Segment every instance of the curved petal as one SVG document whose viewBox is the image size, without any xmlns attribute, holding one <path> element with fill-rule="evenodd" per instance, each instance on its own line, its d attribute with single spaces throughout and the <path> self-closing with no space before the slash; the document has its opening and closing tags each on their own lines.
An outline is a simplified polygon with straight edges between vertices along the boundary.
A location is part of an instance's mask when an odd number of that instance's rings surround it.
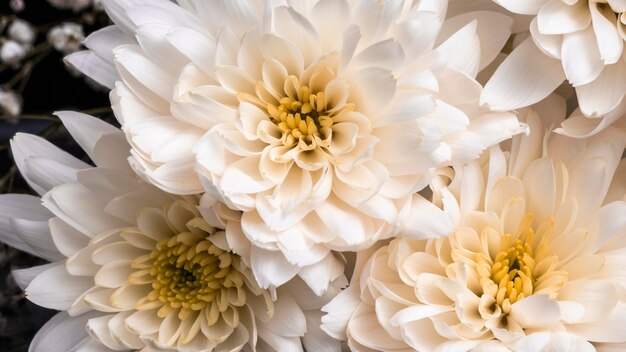
<svg viewBox="0 0 626 352">
<path fill-rule="evenodd" d="M 560 61 L 546 56 L 536 47 L 531 38 L 528 38 L 513 51 L 498 68 L 492 77 L 485 86 L 480 98 L 481 104 L 486 104 L 492 109 L 497 111 L 512 110 L 531 105 L 543 99 L 556 89 L 566 77 Z"/>
<path fill-rule="evenodd" d="M 596 79 L 601 73 L 605 66 L 600 56 L 593 29 L 590 27 L 584 30 L 572 33 L 566 34 L 564 38 L 561 52 L 564 72 L 571 84 L 575 87 L 590 83 Z"/>
<path fill-rule="evenodd" d="M 588 4 L 583 1 L 577 1 L 572 5 L 567 4 L 561 0 L 549 0 L 539 11 L 537 15 L 537 21 L 539 32 L 545 35 L 562 34 L 571 33 L 582 30 L 590 26 L 591 22 L 591 15 L 588 8 Z"/>
</svg>

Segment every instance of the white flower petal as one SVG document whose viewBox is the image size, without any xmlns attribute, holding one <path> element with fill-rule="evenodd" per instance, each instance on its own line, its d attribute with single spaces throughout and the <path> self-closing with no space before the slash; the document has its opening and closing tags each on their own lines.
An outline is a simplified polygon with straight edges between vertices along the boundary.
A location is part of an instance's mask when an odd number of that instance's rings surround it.
<svg viewBox="0 0 626 352">
<path fill-rule="evenodd" d="M 513 319 L 524 328 L 549 328 L 559 323 L 560 317 L 560 309 L 556 300 L 550 299 L 548 295 L 536 294 L 525 298 L 515 303 L 511 307 L 510 317 Z"/>
<path fill-rule="evenodd" d="M 335 257 L 332 253 L 328 253 L 323 260 L 318 263 L 303 268 L 298 275 L 307 283 L 310 288 L 316 295 L 320 296 L 328 290 L 328 283 L 333 281 L 342 275 L 344 267 L 343 263 Z"/>
<path fill-rule="evenodd" d="M 146 104 L 161 111 L 167 111 L 166 104 L 166 100 L 171 98 L 174 85 L 174 79 L 165 71 L 157 66 L 139 50 L 133 46 L 120 46 L 115 49 L 115 63 L 118 71 L 122 79 L 129 88 Z"/>
<path fill-rule="evenodd" d="M 602 8 L 596 3 L 591 3 L 589 7 L 591 12 L 592 22 L 595 33 L 600 55 L 605 65 L 617 63 L 616 62 L 621 58 L 623 50 L 624 43 L 615 26 L 617 19 L 615 13 L 609 8 Z"/>
<path fill-rule="evenodd" d="M 494 0 L 499 4 L 508 10 L 515 13 L 527 15 L 536 15 L 542 7 L 545 4 L 546 0 L 532 0 L 521 2 L 513 0 Z"/>
<path fill-rule="evenodd" d="M 81 344 L 84 340 L 89 338 L 87 332 L 84 328 L 88 320 L 98 315 L 98 312 L 92 312 L 75 317 L 70 317 L 66 312 L 60 312 L 47 322 L 37 333 L 33 339 L 29 348 L 30 352 L 55 352 L 72 351 Z"/>
<path fill-rule="evenodd" d="M 117 73 L 114 66 L 111 62 L 106 61 L 94 52 L 90 51 L 79 51 L 81 52 L 76 52 L 69 55 L 64 58 L 65 63 L 72 66 L 74 68 L 103 86 L 110 89 L 114 88 L 116 82 L 120 80 L 120 78 Z"/>
<path fill-rule="evenodd" d="M 305 350 L 311 351 L 330 352 L 341 350 L 341 341 L 329 336 L 325 331 L 320 328 L 320 322 L 324 312 L 318 311 L 310 311 L 305 313 L 307 321 L 307 331 L 302 339 L 302 342 Z"/>
<path fill-rule="evenodd" d="M 33 279 L 43 272 L 55 266 L 62 265 L 61 263 L 55 262 L 23 269 L 13 270 L 11 273 L 15 281 L 20 288 L 24 290 L 29 286 Z"/>
<path fill-rule="evenodd" d="M 626 309 L 626 304 L 622 302 L 619 302 L 610 314 L 604 316 L 604 318 L 596 322 L 584 324 L 575 324 L 567 326 L 569 331 L 583 338 L 588 341 L 595 342 L 612 342 L 619 343 L 623 342 L 626 331 L 626 323 L 625 319 Z"/>
<path fill-rule="evenodd" d="M 446 66 L 464 73 L 471 77 L 476 77 L 481 65 L 481 46 L 479 37 L 477 32 L 478 24 L 476 19 L 463 27 L 452 35 L 436 49 L 447 54 L 447 61 Z"/>
<path fill-rule="evenodd" d="M 412 238 L 417 238 L 421 239 L 428 238 L 443 237 L 449 235 L 452 231 L 454 227 L 453 219 L 449 217 L 446 213 L 419 195 L 414 195 L 411 206 L 409 217 L 404 224 L 405 226 L 402 235 Z"/>
<path fill-rule="evenodd" d="M 626 93 L 626 82 L 623 78 L 626 73 L 626 63 L 620 61 L 613 65 L 605 66 L 599 77 L 592 82 L 578 87 L 576 89 L 581 111 L 588 116 L 599 116 L 604 115 L 617 108 L 623 100 Z M 623 111 L 613 118 L 615 119 L 624 112 Z M 609 124 L 609 120 L 603 123 Z"/>
<path fill-rule="evenodd" d="M 77 170 L 89 167 L 89 165 L 65 152 L 60 150 L 55 146 L 42 138 L 36 136 L 24 134 L 17 134 L 11 141 L 11 146 L 14 158 L 17 166 L 24 177 L 29 184 L 38 194 L 42 195 L 51 189 L 51 186 L 55 186 L 59 184 L 48 180 L 45 185 L 41 185 L 32 180 L 30 174 L 31 172 L 35 173 L 36 169 L 32 171 L 27 165 L 27 160 L 31 158 L 38 158 L 55 162 L 60 173 L 56 178 L 55 176 L 56 181 L 69 181 L 67 178 L 67 169 L 73 169 Z"/>
<path fill-rule="evenodd" d="M 544 98 L 563 82 L 565 75 L 560 62 L 543 54 L 535 45 L 529 37 L 513 51 L 498 68 L 490 80 L 486 84 L 480 99 L 481 104 L 486 104 L 493 109 L 499 111 L 520 108 L 533 104 Z"/>
<path fill-rule="evenodd" d="M 578 303 L 583 306 L 584 314 L 575 323 L 597 322 L 603 319 L 612 312 L 618 303 L 617 291 L 615 285 L 609 281 L 593 280 L 584 280 L 586 281 L 570 282 L 561 288 L 559 292 L 559 300 L 570 301 Z"/>
<path fill-rule="evenodd" d="M 50 246 L 52 243 L 46 242 L 46 238 L 40 238 L 29 236 L 33 238 L 22 238 L 22 235 L 33 235 L 33 233 L 21 233 L 16 227 L 16 221 L 26 221 L 26 224 L 33 224 L 40 222 L 45 225 L 51 215 L 46 209 L 42 207 L 38 198 L 28 195 L 5 194 L 0 197 L 0 239 L 6 244 L 37 256 L 41 256 L 38 251 L 39 248 L 33 247 L 39 243 Z"/>
<path fill-rule="evenodd" d="M 284 257 L 279 252 L 273 251 L 269 251 L 253 246 L 251 249 L 251 264 L 255 277 L 261 286 L 265 288 L 272 286 L 280 286 L 295 276 L 298 271 L 298 267 L 288 263 Z"/>
<path fill-rule="evenodd" d="M 87 290 L 93 286 L 93 282 L 91 278 L 73 276 L 69 274 L 63 264 L 59 263 L 43 272 L 32 280 L 26 291 L 29 300 L 41 306 L 52 309 L 63 310 L 68 310 L 77 298 L 84 294 Z"/>
<path fill-rule="evenodd" d="M 575 87 L 590 83 L 598 78 L 604 68 L 604 63 L 603 63 L 595 41 L 595 35 L 593 29 L 590 27 L 584 30 L 571 33 L 564 35 L 562 50 L 562 57 L 563 67 L 566 76 L 570 83 Z M 561 0 L 553 0 L 559 2 Z"/>
<path fill-rule="evenodd" d="M 358 106 L 360 111 L 371 119 L 384 109 L 394 96 L 396 89 L 396 81 L 391 72 L 382 68 L 369 67 L 357 71 L 351 74 L 348 79 L 351 88 L 350 93 L 351 100 Z"/>
<path fill-rule="evenodd" d="M 69 111 L 59 111 L 55 113 L 61 120 L 72 136 L 85 152 L 89 155 L 91 159 L 95 161 L 94 154 L 95 146 L 102 137 L 107 134 L 119 133 L 119 130 L 113 126 L 99 119 L 85 114 Z"/>
<path fill-rule="evenodd" d="M 546 35 L 561 34 L 565 34 L 583 30 L 591 25 L 591 16 L 587 8 L 587 3 L 578 1 L 571 5 L 559 0 L 549 0 L 541 8 L 537 14 L 537 24 L 540 33 Z"/>
<path fill-rule="evenodd" d="M 562 35 L 548 35 L 540 33 L 538 27 L 537 22 L 537 18 L 535 17 L 530 24 L 530 30 L 532 38 L 534 42 L 541 51 L 545 54 L 553 58 L 557 59 L 561 59 L 561 52 L 563 37 Z"/>
<path fill-rule="evenodd" d="M 279 291 L 278 294 L 281 303 L 275 306 L 274 314 L 270 320 L 270 321 L 263 325 L 269 330 L 274 332 L 275 334 L 283 336 L 302 336 L 306 331 L 306 319 L 304 314 L 294 298 L 287 292 L 283 291 Z"/>
<path fill-rule="evenodd" d="M 477 19 L 477 34 L 479 38 L 481 54 L 480 55 L 480 65 L 478 71 L 480 71 L 492 62 L 500 51 L 510 36 L 513 22 L 512 18 L 498 13 L 487 11 L 478 11 L 474 12 L 467 12 L 463 14 L 455 16 L 446 20 L 439 34 L 438 38 L 446 38 L 451 34 L 460 29 L 471 21 Z"/>
</svg>

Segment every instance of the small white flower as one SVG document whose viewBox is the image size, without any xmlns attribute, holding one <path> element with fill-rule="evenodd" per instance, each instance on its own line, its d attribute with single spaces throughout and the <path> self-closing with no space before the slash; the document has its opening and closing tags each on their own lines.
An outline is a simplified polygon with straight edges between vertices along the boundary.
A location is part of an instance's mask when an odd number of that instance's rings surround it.
<svg viewBox="0 0 626 352">
<path fill-rule="evenodd" d="M 78 12 L 90 6 L 95 0 L 48 0 L 49 3 L 54 7 L 61 9 L 70 9 L 74 11 L 74 12 Z"/>
<path fill-rule="evenodd" d="M 514 137 L 510 151 L 493 147 L 486 158 L 449 170 L 443 170 L 432 185 L 435 204 L 429 214 L 423 214 L 423 225 L 449 217 L 456 225 L 448 237 L 423 241 L 400 237 L 377 250 L 365 265 L 359 266 L 351 287 L 325 308 L 324 329 L 339 337 L 345 330 L 349 345 L 355 350 L 482 351 L 570 351 L 623 350 L 626 346 L 626 300 L 624 296 L 626 207 L 625 161 L 618 167 L 626 141 L 624 132 L 609 127 L 595 139 L 577 140 L 553 134 L 544 137 L 545 128 L 563 120 L 565 110 L 563 101 L 551 96 L 551 102 L 522 113 L 531 128 L 528 136 Z"/>
<path fill-rule="evenodd" d="M 15 66 L 19 64 L 23 58 L 27 55 L 28 51 L 28 47 L 13 40 L 5 40 L 0 49 L 0 61 L 11 66 Z"/>
<path fill-rule="evenodd" d="M 319 308 L 337 292 L 343 280 L 333 283 L 325 296 L 319 298 L 298 277 L 279 288 L 263 289 L 258 285 L 249 266 L 250 259 L 245 247 L 237 246 L 238 253 L 232 252 L 231 243 L 241 243 L 240 212 L 231 210 L 221 203 L 206 201 L 199 207 L 199 196 L 175 196 L 165 193 L 137 178 L 129 168 L 126 160 L 129 148 L 121 131 L 95 118 L 77 113 L 63 112 L 58 116 L 98 167 L 92 167 L 56 148 L 48 142 L 35 136 L 19 134 L 12 141 L 13 154 L 17 165 L 27 181 L 42 197 L 9 194 L 0 196 L 0 240 L 49 260 L 50 264 L 14 272 L 16 279 L 26 290 L 27 299 L 42 306 L 62 311 L 33 340 L 32 351 L 121 351 L 134 350 L 172 352 L 263 350 L 338 350 L 339 344 L 321 332 Z M 71 334 L 63 336 L 71 325 Z"/>
<path fill-rule="evenodd" d="M 25 5 L 24 0 L 10 0 L 10 2 L 9 4 L 12 10 L 17 13 L 23 11 L 25 7 Z"/>
<path fill-rule="evenodd" d="M 32 46 L 35 39 L 36 35 L 35 31 L 31 24 L 25 21 L 20 19 L 15 19 L 10 25 L 7 32 L 9 37 L 14 40 L 26 46 Z"/>
<path fill-rule="evenodd" d="M 82 25 L 75 23 L 64 23 L 54 27 L 48 32 L 48 42 L 57 50 L 65 54 L 68 54 L 79 50 L 84 36 Z"/>
<path fill-rule="evenodd" d="M 10 117 L 16 117 L 21 114 L 22 106 L 22 98 L 12 90 L 0 89 L 0 110 L 6 115 Z"/>
</svg>

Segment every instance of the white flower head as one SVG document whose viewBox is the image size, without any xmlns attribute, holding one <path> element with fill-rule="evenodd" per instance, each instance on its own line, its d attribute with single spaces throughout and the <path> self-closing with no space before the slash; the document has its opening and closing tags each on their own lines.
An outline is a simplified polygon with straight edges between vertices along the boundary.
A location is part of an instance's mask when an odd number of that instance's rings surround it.
<svg viewBox="0 0 626 352">
<path fill-rule="evenodd" d="M 10 117 L 16 117 L 21 114 L 23 104 L 21 96 L 12 90 L 0 89 L 0 110 L 6 115 Z"/>
<path fill-rule="evenodd" d="M 61 9 L 70 9 L 74 11 L 74 12 L 78 12 L 92 5 L 96 0 L 48 0 L 51 6 Z"/>
<path fill-rule="evenodd" d="M 56 26 L 49 30 L 48 35 L 47 34 L 48 41 L 55 49 L 65 54 L 68 54 L 79 50 L 84 36 L 82 25 L 78 23 L 68 22 Z"/>
<path fill-rule="evenodd" d="M 27 46 L 31 46 L 35 40 L 36 34 L 31 24 L 21 19 L 17 19 L 12 21 L 7 31 L 8 36 L 12 39 L 22 44 Z"/>
<path fill-rule="evenodd" d="M 244 213 L 241 221 L 246 236 L 254 245 L 252 257 L 272 261 L 277 266 L 291 268 L 278 277 L 260 266 L 252 266 L 262 286 L 279 285 L 297 273 L 318 292 L 322 293 L 329 279 L 317 278 L 342 269 L 330 251 L 355 250 L 396 233 L 411 202 L 411 194 L 427 185 L 435 167 L 475 159 L 485 148 L 518 132 L 520 125 L 513 113 L 493 113 L 477 105 L 481 87 L 474 79 L 478 71 L 491 61 L 507 40 L 512 20 L 495 12 L 477 22 L 466 20 L 442 25 L 446 2 L 434 0 L 412 1 L 319 1 L 284 3 L 253 0 L 221 1 L 184 1 L 178 6 L 168 1 L 102 2 L 116 25 L 91 35 L 84 44 L 93 50 L 72 55 L 67 60 L 103 84 L 116 88 L 110 93 L 114 109 L 132 147 L 131 165 L 138 173 L 157 186 L 171 193 L 190 194 L 205 192 Z M 102 50 L 113 47 L 113 54 Z"/>
<path fill-rule="evenodd" d="M 514 49 L 486 85 L 480 101 L 496 109 L 516 109 L 530 105 L 546 97 L 566 79 L 575 88 L 581 113 L 564 121 L 558 132 L 574 137 L 584 138 L 597 133 L 614 123 L 626 113 L 626 57 L 623 44 L 626 39 L 626 5 L 620 0 L 581 0 L 577 1 L 559 0 L 479 0 L 473 6 L 483 7 L 487 3 L 494 1 L 513 13 L 520 15 L 518 22 L 528 23 L 528 15 L 533 16 L 528 28 L 531 36 Z"/>
<path fill-rule="evenodd" d="M 436 220 L 443 215 L 455 220 L 456 228 L 447 237 L 422 241 L 399 237 L 377 250 L 360 270 L 350 287 L 328 306 L 324 329 L 340 336 L 341 328 L 345 328 L 349 345 L 356 350 L 483 351 L 594 351 L 598 348 L 621 350 L 626 347 L 626 301 L 624 297 L 626 207 L 624 163 L 618 168 L 626 140 L 623 131 L 609 128 L 594 139 L 578 140 L 552 134 L 544 137 L 544 132 L 563 120 L 565 103 L 551 96 L 550 103 L 522 113 L 531 128 L 530 135 L 514 137 L 510 151 L 493 146 L 488 157 L 451 170 L 443 170 L 433 183 L 434 201 L 444 209 L 433 209 L 431 217 Z"/>
<path fill-rule="evenodd" d="M 101 350 L 198 351 L 256 349 L 301 351 L 320 347 L 331 351 L 340 345 L 321 333 L 319 308 L 337 292 L 342 281 L 338 280 L 325 296 L 317 297 L 299 277 L 278 288 L 264 289 L 259 286 L 249 266 L 249 257 L 234 253 L 229 242 L 241 238 L 240 213 L 218 202 L 199 208 L 199 196 L 175 196 L 165 193 L 137 178 L 126 163 L 128 148 L 121 131 L 97 119 L 77 113 L 65 112 L 58 115 L 98 166 L 92 167 L 55 148 L 43 139 L 28 135 L 17 135 L 12 142 L 16 162 L 26 179 L 42 196 L 43 207 L 36 196 L 4 195 L 0 198 L 2 232 L 0 238 L 5 242 L 50 260 L 52 264 L 16 271 L 16 280 L 26 287 L 27 298 L 41 306 L 64 311 L 50 327 L 41 331 L 31 347 L 34 351 L 86 351 Z M 64 342 L 49 346 L 40 344 L 51 335 Z M 56 334 L 74 325 L 73 336 L 61 337 Z M 38 237 L 29 236 L 36 230 Z"/>
<path fill-rule="evenodd" d="M 10 0 L 9 5 L 13 11 L 17 13 L 23 11 L 25 7 L 24 0 Z"/>
<path fill-rule="evenodd" d="M 29 49 L 28 47 L 13 40 L 6 40 L 1 44 L 0 51 L 0 61 L 6 64 L 13 66 L 17 66 L 21 61 L 28 53 Z"/>
</svg>

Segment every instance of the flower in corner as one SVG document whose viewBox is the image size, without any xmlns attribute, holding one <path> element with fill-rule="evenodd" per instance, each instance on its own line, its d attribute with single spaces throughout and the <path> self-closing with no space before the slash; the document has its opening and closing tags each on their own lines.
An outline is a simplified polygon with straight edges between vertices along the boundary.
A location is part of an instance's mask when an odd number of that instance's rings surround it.
<svg viewBox="0 0 626 352">
<path fill-rule="evenodd" d="M 479 0 L 464 9 L 481 8 L 493 1 L 515 14 L 520 25 L 530 22 L 526 27 L 531 35 L 512 51 L 485 86 L 481 100 L 496 110 L 502 109 L 507 110 L 520 108 L 531 105 L 549 95 L 567 78 L 576 91 L 580 112 L 564 121 L 557 131 L 571 137 L 583 138 L 596 134 L 612 124 L 626 125 L 626 119 L 621 117 L 626 114 L 626 56 L 623 51 L 626 38 L 626 3 L 618 0 L 576 0 Z M 453 0 L 461 4 L 464 0 Z"/>
<path fill-rule="evenodd" d="M 360 249 L 397 232 L 411 203 L 412 194 L 426 186 L 436 167 L 475 159 L 486 148 L 521 131 L 516 115 L 509 112 L 494 113 L 477 105 L 482 87 L 475 81 L 476 73 L 494 59 L 508 38 L 512 20 L 503 14 L 489 13 L 478 21 L 463 20 L 444 23 L 446 1 L 437 0 L 408 1 L 320 0 L 281 5 L 270 1 L 193 0 L 181 1 L 102 1 L 115 25 L 91 35 L 84 43 L 90 50 L 68 56 L 68 62 L 111 89 L 112 106 L 132 147 L 130 162 L 138 174 L 165 191 L 177 194 L 207 193 L 242 213 L 243 232 L 252 244 L 252 268 L 262 287 L 277 286 L 299 274 L 319 295 L 327 288 L 329 268 L 343 265 L 331 252 Z M 264 269 L 273 267 L 284 267 L 281 276 Z M 273 265 L 255 265 L 257 259 Z"/>
<path fill-rule="evenodd" d="M 399 237 L 378 249 L 368 259 L 363 257 L 350 287 L 324 308 L 329 314 L 323 317 L 324 329 L 334 336 L 345 338 L 354 350 L 485 351 L 571 351 L 622 350 L 626 348 L 626 306 L 624 278 L 626 274 L 626 192 L 625 163 L 621 159 L 626 139 L 623 132 L 609 127 L 593 139 L 575 139 L 547 132 L 564 119 L 565 103 L 552 95 L 548 100 L 521 113 L 532 131 L 529 136 L 515 136 L 509 148 L 494 146 L 484 158 L 453 169 L 441 170 L 431 185 L 434 203 L 440 205 L 439 211 L 454 219 L 457 227 L 445 238 L 416 240 Z"/>
<path fill-rule="evenodd" d="M 200 203 L 199 196 L 178 196 L 168 194 L 138 178 L 127 165 L 129 147 L 121 130 L 95 118 L 74 112 L 57 113 L 64 124 L 98 167 L 93 167 L 58 149 L 48 142 L 35 136 L 20 133 L 11 141 L 16 164 L 27 181 L 42 197 L 8 194 L 0 196 L 0 240 L 21 249 L 49 260 L 50 264 L 15 271 L 14 275 L 30 301 L 45 307 L 61 311 L 40 330 L 33 340 L 30 350 L 35 352 L 98 351 L 232 351 L 244 349 L 304 351 L 309 350 L 337 350 L 339 345 L 319 329 L 321 314 L 319 310 L 343 284 L 343 276 L 334 282 L 324 296 L 316 296 L 301 279 L 295 278 L 279 288 L 261 289 L 250 268 L 249 249 L 241 245 L 240 212 L 229 209 L 222 203 L 205 199 Z M 237 243 L 237 251 L 233 251 L 231 243 Z"/>
</svg>

